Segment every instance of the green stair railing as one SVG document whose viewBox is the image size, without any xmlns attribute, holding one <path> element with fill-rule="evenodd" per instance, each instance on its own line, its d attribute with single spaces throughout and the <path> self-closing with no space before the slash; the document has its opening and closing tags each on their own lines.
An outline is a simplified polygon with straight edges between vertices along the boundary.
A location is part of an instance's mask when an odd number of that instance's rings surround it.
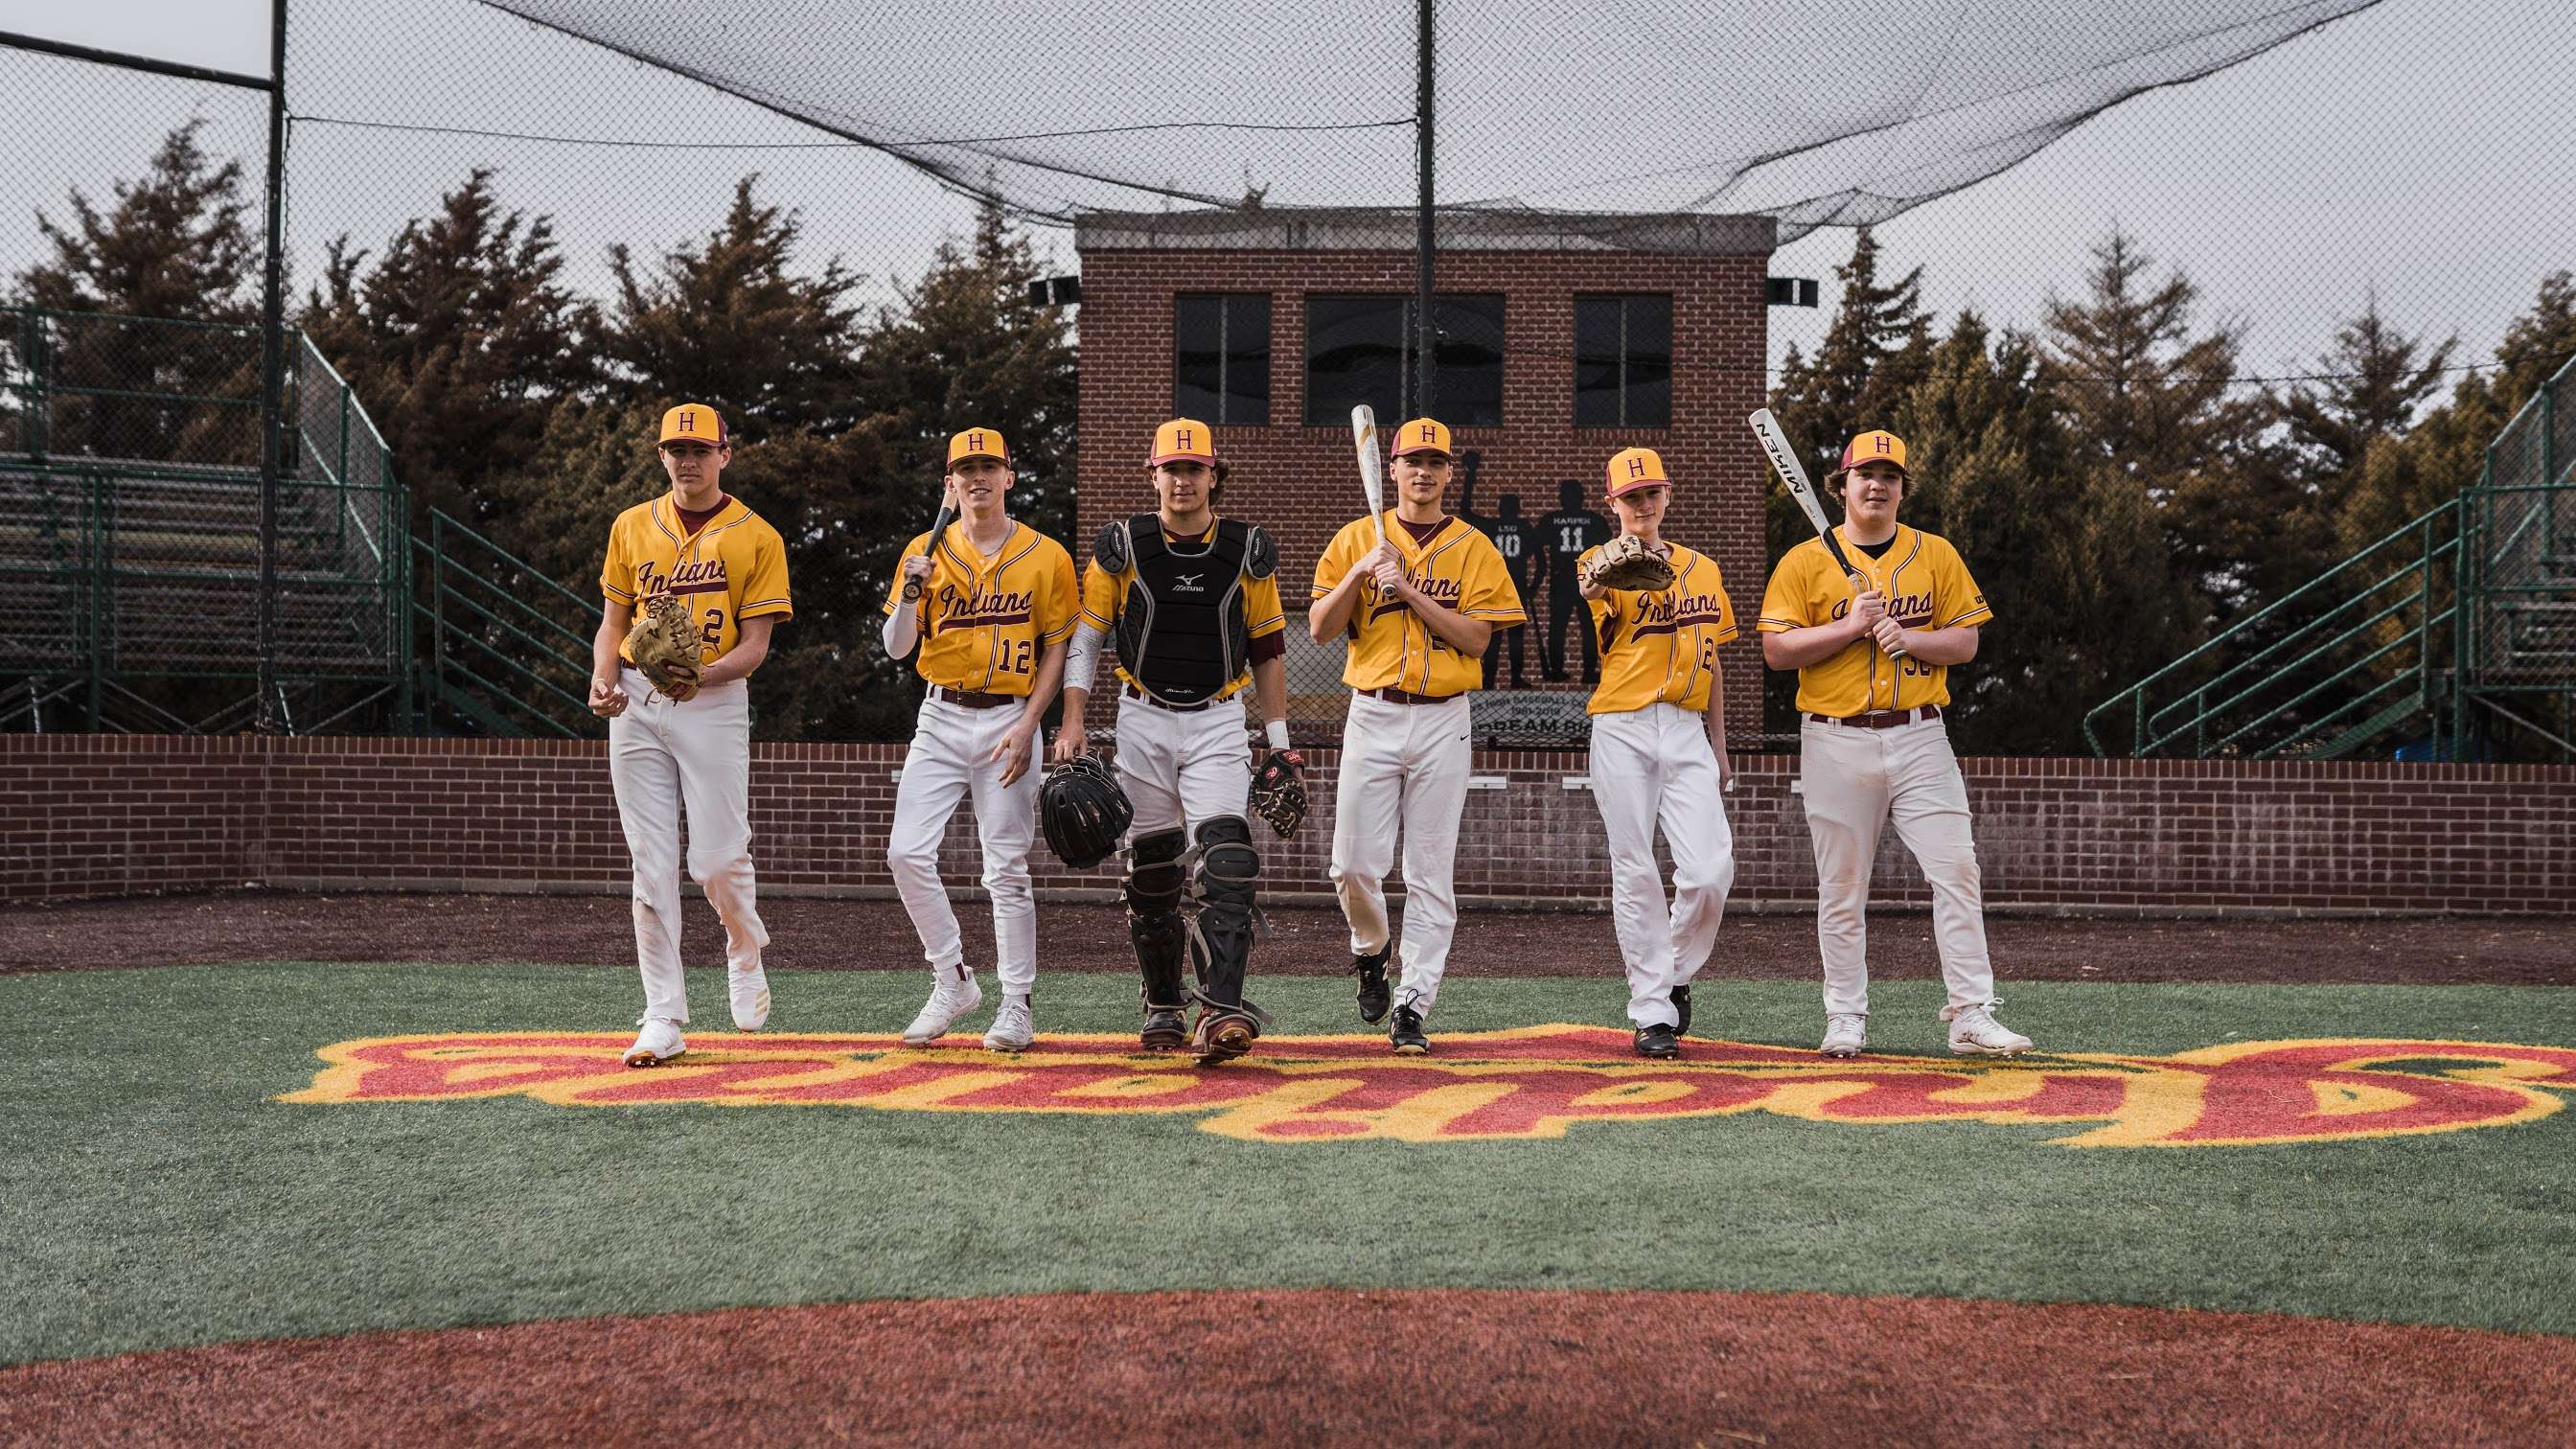
<svg viewBox="0 0 2576 1449">
<path fill-rule="evenodd" d="M 430 713 L 444 712 L 448 724 L 494 735 L 579 737 L 597 728 L 587 705 L 592 643 L 604 612 L 600 602 L 575 594 L 464 523 L 432 508 L 427 539 L 415 537 L 415 608 L 424 638 L 420 654 L 421 685 Z"/>
<path fill-rule="evenodd" d="M 2419 714 L 2438 711 L 2452 683 L 2462 503 L 2455 499 L 2430 510 L 2088 712 L 2082 728 L 2096 754 L 2331 758 L 2351 753 Z M 2126 729 L 2122 748 L 2106 746 L 2103 731 Z"/>
<path fill-rule="evenodd" d="M 2336 758 L 2370 748 L 2399 729 L 2429 727 L 2434 758 L 2493 748 L 2514 759 L 2541 752 L 2576 761 L 2576 360 L 2569 361 L 2533 394 L 2487 446 L 2480 478 L 2458 498 L 2436 507 L 2086 714 L 2083 733 L 2098 754 Z"/>
</svg>

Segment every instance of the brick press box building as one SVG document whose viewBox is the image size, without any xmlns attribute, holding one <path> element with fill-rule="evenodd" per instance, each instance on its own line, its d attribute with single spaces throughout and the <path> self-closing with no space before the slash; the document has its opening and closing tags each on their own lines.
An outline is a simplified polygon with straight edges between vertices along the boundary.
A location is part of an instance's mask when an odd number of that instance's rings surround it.
<svg viewBox="0 0 2576 1449">
<path fill-rule="evenodd" d="M 1505 542 L 1518 533 L 1532 622 L 1523 641 L 1522 677 L 1530 687 L 1581 696 L 1588 648 L 1580 602 L 1552 560 L 1607 536 L 1601 473 L 1612 453 L 1635 444 L 1658 448 L 1677 484 L 1665 533 L 1719 562 L 1744 636 L 1727 656 L 1729 732 L 1747 741 L 1760 729 L 1759 656 L 1750 634 L 1764 579 L 1763 460 L 1745 419 L 1766 397 L 1768 268 L 1776 230 L 1769 217 L 1462 213 L 1441 216 L 1435 272 L 1433 414 L 1451 425 L 1463 456 L 1450 506 Z M 1277 533 L 1293 644 L 1304 645 L 1302 614 L 1315 561 L 1337 528 L 1362 513 L 1348 414 L 1365 401 L 1387 428 L 1422 410 L 1411 392 L 1416 216 L 1404 210 L 1250 210 L 1238 212 L 1086 214 L 1075 228 L 1081 267 L 1079 534 L 1085 545 L 1107 519 L 1154 506 L 1143 462 L 1156 424 L 1177 414 L 1209 421 L 1233 470 L 1224 507 Z M 1295 650 L 1290 657 L 1300 733 L 1341 716 L 1337 651 Z M 1498 687 L 1513 685 L 1507 652 L 1495 659 Z"/>
</svg>

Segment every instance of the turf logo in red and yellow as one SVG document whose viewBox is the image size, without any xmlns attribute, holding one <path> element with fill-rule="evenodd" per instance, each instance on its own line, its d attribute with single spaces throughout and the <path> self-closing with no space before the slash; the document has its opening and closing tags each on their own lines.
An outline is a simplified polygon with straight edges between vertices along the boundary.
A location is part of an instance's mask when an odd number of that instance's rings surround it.
<svg viewBox="0 0 2576 1449">
<path fill-rule="evenodd" d="M 1441 1037 L 1439 1057 L 1394 1059 L 1378 1037 L 1265 1038 L 1252 1057 L 1209 1070 L 1177 1057 L 1136 1055 L 1132 1037 L 1053 1036 L 1016 1058 L 985 1054 L 971 1039 L 912 1049 L 885 1035 L 702 1035 L 679 1062 L 641 1073 L 621 1065 L 622 1035 L 503 1033 L 403 1036 L 346 1041 L 320 1049 L 327 1067 L 286 1103 L 389 1103 L 525 1097 L 568 1107 L 639 1107 L 670 1103 L 976 1113 L 1189 1114 L 1211 1133 L 1252 1141 L 1551 1139 L 1580 1123 L 1764 1113 L 1846 1125 L 1963 1122 L 2068 1128 L 2051 1142 L 2072 1147 L 2229 1146 L 2364 1139 L 2514 1125 L 2557 1112 L 2576 1088 L 2576 1049 L 2457 1041 L 2333 1039 L 2233 1043 L 2162 1056 L 2075 1054 L 1994 1062 L 1898 1056 L 1829 1060 L 1796 1048 L 1693 1040 L 1679 1061 L 1639 1062 L 1621 1030 L 1553 1025 Z"/>
</svg>

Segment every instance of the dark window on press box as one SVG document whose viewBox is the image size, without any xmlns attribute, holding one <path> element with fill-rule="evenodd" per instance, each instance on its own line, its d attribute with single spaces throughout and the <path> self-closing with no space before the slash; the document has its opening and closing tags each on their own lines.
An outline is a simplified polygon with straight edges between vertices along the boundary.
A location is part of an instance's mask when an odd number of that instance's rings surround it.
<svg viewBox="0 0 2576 1449">
<path fill-rule="evenodd" d="M 1219 425 L 1265 425 L 1269 422 L 1270 296 L 1265 293 L 1179 294 L 1174 299 L 1175 414 Z"/>
<path fill-rule="evenodd" d="M 1427 407 L 1415 396 L 1414 297 L 1401 294 L 1311 294 L 1306 298 L 1307 334 L 1306 423 L 1317 426 L 1346 425 L 1352 407 L 1366 403 L 1388 424 L 1427 412 L 1452 426 L 1499 426 L 1502 422 L 1502 369 L 1505 299 L 1501 294 L 1439 294 L 1434 298 L 1433 395 Z"/>
<path fill-rule="evenodd" d="M 1575 425 L 1665 428 L 1671 426 L 1672 299 L 1669 294 L 1578 294 L 1575 300 Z"/>
</svg>

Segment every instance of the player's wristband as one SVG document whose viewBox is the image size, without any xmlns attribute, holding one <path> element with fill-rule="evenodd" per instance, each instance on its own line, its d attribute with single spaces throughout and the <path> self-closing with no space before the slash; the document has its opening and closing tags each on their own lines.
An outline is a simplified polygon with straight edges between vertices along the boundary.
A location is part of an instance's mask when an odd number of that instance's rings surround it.
<svg viewBox="0 0 2576 1449">
<path fill-rule="evenodd" d="M 1286 750 L 1290 748 L 1290 739 L 1285 719 L 1272 719 L 1266 722 L 1265 731 L 1268 743 L 1275 750 Z"/>
</svg>

